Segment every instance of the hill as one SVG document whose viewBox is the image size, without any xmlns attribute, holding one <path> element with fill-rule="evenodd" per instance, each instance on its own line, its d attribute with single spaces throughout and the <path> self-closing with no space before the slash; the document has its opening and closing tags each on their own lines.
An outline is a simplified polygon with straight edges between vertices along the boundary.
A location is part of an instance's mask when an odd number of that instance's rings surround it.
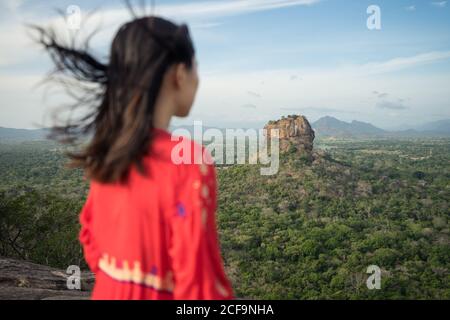
<svg viewBox="0 0 450 320">
<path fill-rule="evenodd" d="M 354 120 L 351 122 L 342 121 L 330 116 L 325 116 L 312 123 L 312 126 L 318 137 L 351 138 L 355 139 L 362 138 L 369 138 L 373 139 L 380 138 L 421 138 L 444 137 L 450 137 L 450 120 L 442 120 L 423 124 L 423 125 L 405 130 L 393 131 L 384 130 L 369 123 Z"/>
<path fill-rule="evenodd" d="M 448 120 L 441 120 L 428 123 L 425 124 L 416 128 L 417 131 L 424 132 L 433 132 L 446 134 L 450 134 L 450 119 L 446 119 Z"/>
<path fill-rule="evenodd" d="M 46 137 L 49 132 L 49 129 L 20 129 L 0 127 L 0 141 L 7 141 L 11 142 L 20 141 L 46 140 Z"/>
<path fill-rule="evenodd" d="M 351 123 L 345 122 L 329 116 L 325 116 L 316 121 L 312 123 L 312 126 L 318 136 L 327 137 L 331 136 L 334 137 L 346 138 L 367 137 L 381 137 L 386 135 L 386 131 L 382 129 L 376 127 L 369 123 L 362 122 L 353 120 Z"/>
</svg>

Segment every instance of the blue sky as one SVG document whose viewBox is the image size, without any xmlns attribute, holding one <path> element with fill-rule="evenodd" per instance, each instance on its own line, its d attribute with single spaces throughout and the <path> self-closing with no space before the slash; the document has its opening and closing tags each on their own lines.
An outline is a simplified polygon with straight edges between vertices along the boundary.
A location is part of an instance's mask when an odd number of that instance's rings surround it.
<svg viewBox="0 0 450 320">
<path fill-rule="evenodd" d="M 305 114 L 311 121 L 325 115 L 331 115 L 343 120 L 355 120 L 367 121 L 384 128 L 397 128 L 450 117 L 450 5 L 449 1 L 363 0 L 211 0 L 191 1 L 167 0 L 156 2 L 156 13 L 190 25 L 197 50 L 200 67 L 201 84 L 191 117 L 184 119 L 175 119 L 174 124 L 188 124 L 195 120 L 202 120 L 204 124 L 225 127 L 259 127 L 269 120 L 291 113 Z M 106 55 L 110 41 L 118 27 L 130 17 L 121 1 L 57 1 L 5 0 L 0 6 L 0 40 L 8 44 L 0 53 L 0 96 L 2 100 L 0 126 L 29 128 L 38 122 L 48 123 L 48 110 L 66 99 L 58 94 L 44 101 L 42 91 L 32 87 L 51 67 L 48 60 L 29 40 L 24 31 L 23 22 L 31 22 L 43 24 L 58 23 L 55 17 L 55 8 L 65 9 L 70 5 L 78 5 L 84 14 L 97 7 L 97 12 L 83 30 L 100 24 L 103 30 L 93 41 L 95 52 L 100 56 Z M 368 5 L 378 5 L 381 11 L 381 30 L 369 30 L 366 25 Z M 61 28 L 64 34 L 64 23 Z"/>
</svg>

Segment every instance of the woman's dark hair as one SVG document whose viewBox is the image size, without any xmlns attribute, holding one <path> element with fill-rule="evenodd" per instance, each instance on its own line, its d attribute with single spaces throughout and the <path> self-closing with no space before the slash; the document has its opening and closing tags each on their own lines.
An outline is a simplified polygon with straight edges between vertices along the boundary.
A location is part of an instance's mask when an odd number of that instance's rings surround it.
<svg viewBox="0 0 450 320">
<path fill-rule="evenodd" d="M 166 70 L 174 63 L 183 63 L 191 68 L 195 50 L 186 25 L 179 26 L 160 17 L 150 16 L 135 19 L 120 27 L 111 45 L 109 63 L 102 63 L 89 52 L 88 39 L 81 48 L 76 48 L 75 41 L 68 45 L 59 40 L 53 30 L 34 26 L 39 35 L 38 42 L 46 49 L 56 67 L 50 78 L 59 82 L 76 101 L 72 108 L 84 107 L 88 106 L 90 110 L 75 121 L 69 118 L 64 125 L 56 125 L 52 128 L 50 137 L 65 144 L 73 145 L 89 137 L 88 144 L 66 153 L 71 160 L 70 166 L 83 168 L 87 178 L 106 183 L 126 181 L 130 167 L 134 164 L 143 175 L 147 173 L 141 160 L 151 148 L 154 107 Z M 73 93 L 75 88 L 83 90 L 81 95 Z"/>
</svg>

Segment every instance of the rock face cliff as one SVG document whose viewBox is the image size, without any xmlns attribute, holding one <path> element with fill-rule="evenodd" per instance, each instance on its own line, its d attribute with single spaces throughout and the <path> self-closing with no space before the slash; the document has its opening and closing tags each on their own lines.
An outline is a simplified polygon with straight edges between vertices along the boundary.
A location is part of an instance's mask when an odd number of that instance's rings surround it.
<svg viewBox="0 0 450 320">
<path fill-rule="evenodd" d="M 89 272 L 81 272 L 80 277 L 81 290 L 69 290 L 67 286 L 67 280 L 69 276 L 65 271 L 25 261 L 18 260 L 0 257 L 0 300 L 82 300 L 89 299 L 91 289 L 92 289 L 95 279 L 93 274 Z"/>
<path fill-rule="evenodd" d="M 306 117 L 299 115 L 290 115 L 279 120 L 271 121 L 263 128 L 267 130 L 267 137 L 269 138 L 276 135 L 274 129 L 278 129 L 279 143 L 281 152 L 285 152 L 289 150 L 293 147 L 300 153 L 312 154 L 313 142 L 315 137 L 315 133 Z"/>
</svg>

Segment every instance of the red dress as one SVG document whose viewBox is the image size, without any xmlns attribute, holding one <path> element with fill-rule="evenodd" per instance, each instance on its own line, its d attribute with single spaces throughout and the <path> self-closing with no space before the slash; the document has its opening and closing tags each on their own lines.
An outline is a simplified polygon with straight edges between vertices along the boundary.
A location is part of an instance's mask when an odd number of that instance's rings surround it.
<svg viewBox="0 0 450 320">
<path fill-rule="evenodd" d="M 85 258 L 90 268 L 97 276 L 91 299 L 233 299 L 233 294 L 231 285 L 224 271 L 216 227 L 216 180 L 214 165 L 191 161 L 191 164 L 175 164 L 171 159 L 173 151 L 194 160 L 201 158 L 204 148 L 186 138 L 173 141 L 169 132 L 155 128 L 152 146 L 152 155 L 144 157 L 144 164 L 150 174 L 146 177 L 140 175 L 134 165 L 130 170 L 128 184 L 103 184 L 91 180 L 89 193 L 80 215 L 81 228 L 80 239 L 84 249 Z M 190 155 L 185 151 L 187 146 L 192 151 Z M 205 151 L 205 155 L 210 160 L 210 156 Z"/>
</svg>

